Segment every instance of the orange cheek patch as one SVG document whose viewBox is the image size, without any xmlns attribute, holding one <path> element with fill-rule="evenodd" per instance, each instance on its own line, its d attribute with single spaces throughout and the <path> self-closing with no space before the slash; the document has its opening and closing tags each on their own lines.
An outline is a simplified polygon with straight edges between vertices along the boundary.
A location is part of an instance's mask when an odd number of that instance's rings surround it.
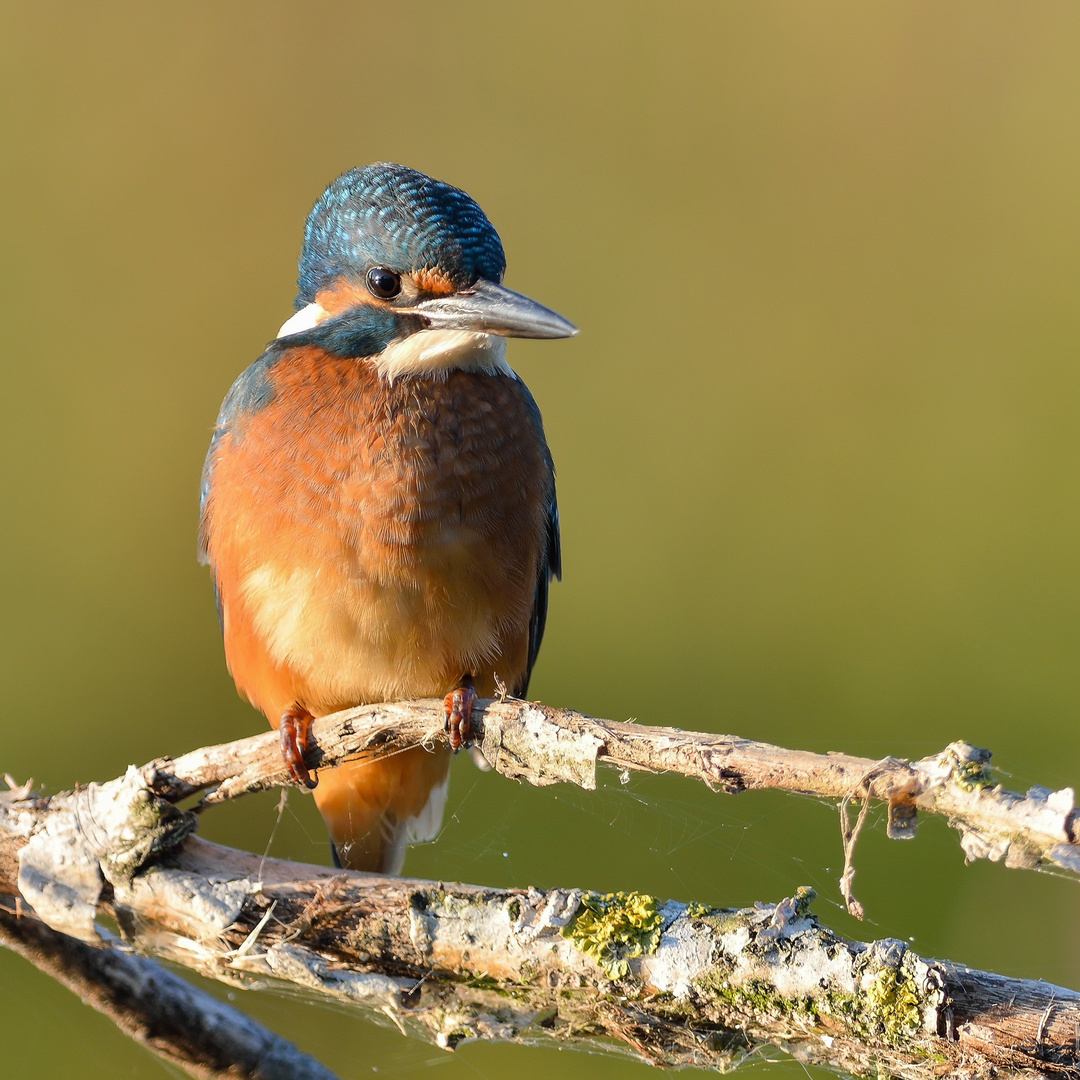
<svg viewBox="0 0 1080 1080">
<path fill-rule="evenodd" d="M 325 310 L 330 317 L 336 316 L 359 305 L 365 305 L 382 308 L 390 308 L 387 302 L 373 296 L 363 285 L 345 280 L 339 279 L 334 285 L 317 293 L 315 302 Z"/>
<path fill-rule="evenodd" d="M 420 294 L 435 295 L 449 295 L 455 291 L 455 286 L 443 272 L 435 268 L 422 268 L 410 276 Z"/>
</svg>

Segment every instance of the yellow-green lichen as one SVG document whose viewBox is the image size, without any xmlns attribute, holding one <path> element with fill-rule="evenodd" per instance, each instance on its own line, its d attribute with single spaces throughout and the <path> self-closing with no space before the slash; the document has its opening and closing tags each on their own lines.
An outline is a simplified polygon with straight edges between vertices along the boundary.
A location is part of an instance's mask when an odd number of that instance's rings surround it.
<svg viewBox="0 0 1080 1080">
<path fill-rule="evenodd" d="M 582 897 L 580 909 L 574 920 L 560 932 L 583 952 L 594 957 L 611 979 L 620 979 L 629 973 L 629 958 L 653 953 L 660 943 L 663 921 L 656 898 L 644 894 L 619 892 L 605 895 L 587 894 Z"/>
<path fill-rule="evenodd" d="M 818 1004 L 810 995 L 787 996 L 768 980 L 751 978 L 740 982 L 731 982 L 723 973 L 715 972 L 700 981 L 699 986 L 707 991 L 714 1000 L 750 1018 L 777 1017 L 795 1017 L 807 1022 L 816 1023 L 818 1018 Z"/>
<path fill-rule="evenodd" d="M 701 981 L 698 986 L 714 1001 L 749 1017 L 760 1020 L 769 1017 L 798 1019 L 803 1024 L 817 1026 L 824 1016 L 833 1016 L 856 1035 L 879 1038 L 891 1046 L 909 1046 L 911 1038 L 921 1027 L 923 1017 L 913 980 L 892 968 L 881 970 L 862 993 L 853 994 L 827 989 L 818 996 L 807 995 L 787 996 L 768 980 L 751 979 L 734 984 L 718 974 Z"/>
<path fill-rule="evenodd" d="M 946 752 L 949 756 L 951 768 L 952 778 L 963 791 L 970 792 L 984 788 L 991 788 L 996 785 L 989 766 L 989 754 L 961 744 L 952 744 Z"/>
<path fill-rule="evenodd" d="M 800 918 L 804 918 L 810 915 L 810 909 L 813 902 L 817 897 L 817 893 L 812 887 L 806 886 L 799 886 L 791 900 L 792 907 L 796 916 Z"/>
<path fill-rule="evenodd" d="M 871 1021 L 881 1026 L 886 1041 L 896 1046 L 922 1026 L 922 1014 L 920 1000 L 913 980 L 902 971 L 891 968 L 883 968 L 874 978 L 865 991 L 867 1007 Z"/>
</svg>

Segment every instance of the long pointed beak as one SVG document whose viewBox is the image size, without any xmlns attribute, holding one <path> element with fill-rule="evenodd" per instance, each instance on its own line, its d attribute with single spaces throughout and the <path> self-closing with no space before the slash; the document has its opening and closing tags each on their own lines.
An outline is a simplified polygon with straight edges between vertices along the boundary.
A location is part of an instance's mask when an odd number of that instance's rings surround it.
<svg viewBox="0 0 1080 1080">
<path fill-rule="evenodd" d="M 426 319 L 434 328 L 463 329 L 510 337 L 533 338 L 563 338 L 578 335 L 579 329 L 560 315 L 523 295 L 484 279 L 480 279 L 466 291 L 422 302 L 407 311 Z"/>
</svg>

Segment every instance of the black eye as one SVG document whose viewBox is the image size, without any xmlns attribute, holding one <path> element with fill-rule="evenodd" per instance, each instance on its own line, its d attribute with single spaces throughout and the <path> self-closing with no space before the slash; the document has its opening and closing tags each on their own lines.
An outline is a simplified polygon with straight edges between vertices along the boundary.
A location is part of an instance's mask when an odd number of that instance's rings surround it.
<svg viewBox="0 0 1080 1080">
<path fill-rule="evenodd" d="M 401 279 L 399 275 L 384 267 L 374 267 L 367 273 L 367 284 L 369 289 L 375 296 L 385 299 L 389 299 L 398 295 L 401 290 Z"/>
</svg>

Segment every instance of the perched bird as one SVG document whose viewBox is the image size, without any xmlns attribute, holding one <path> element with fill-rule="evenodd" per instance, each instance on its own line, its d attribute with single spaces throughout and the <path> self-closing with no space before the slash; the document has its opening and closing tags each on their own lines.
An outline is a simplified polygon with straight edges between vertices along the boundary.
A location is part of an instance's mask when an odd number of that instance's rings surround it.
<svg viewBox="0 0 1080 1080">
<path fill-rule="evenodd" d="M 492 696 L 499 680 L 516 696 L 525 694 L 544 630 L 550 579 L 560 575 L 560 542 L 553 467 L 536 403 L 505 360 L 505 337 L 556 338 L 575 335 L 576 327 L 547 308 L 501 285 L 506 261 L 499 236 L 478 205 L 462 191 L 401 165 L 377 164 L 349 171 L 330 184 L 307 219 L 294 313 L 260 358 L 239 376 L 224 400 L 204 467 L 199 552 L 212 571 L 228 666 L 240 692 L 280 729 L 283 754 L 295 778 L 309 785 L 327 825 L 339 866 L 396 873 L 408 842 L 435 837 L 445 805 L 449 750 L 417 748 L 392 757 L 320 771 L 316 786 L 303 760 L 311 720 L 342 708 L 388 700 L 444 695 L 450 743 L 456 750 L 467 738 L 476 695 Z"/>
</svg>

